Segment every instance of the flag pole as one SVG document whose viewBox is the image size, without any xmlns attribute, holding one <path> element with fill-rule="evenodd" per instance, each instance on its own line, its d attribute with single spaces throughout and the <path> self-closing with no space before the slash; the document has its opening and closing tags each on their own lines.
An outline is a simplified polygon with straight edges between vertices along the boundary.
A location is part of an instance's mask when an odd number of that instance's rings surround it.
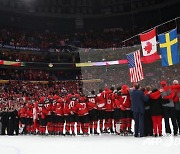
<svg viewBox="0 0 180 154">
<path fill-rule="evenodd" d="M 136 37 L 140 35 L 141 34 L 145 33 L 153 29 L 161 26 L 167 23 L 171 22 L 175 20 L 177 24 L 177 21 L 180 17 L 175 17 L 177 18 L 172 19 L 158 25 L 157 25 L 154 27 L 142 32 L 142 33 L 137 34 L 129 38 L 122 41 L 124 43 L 128 41 L 128 40 L 132 40 L 131 39 Z"/>
<path fill-rule="evenodd" d="M 175 19 L 176 26 L 177 32 L 178 30 L 178 26 L 177 19 Z"/>
</svg>

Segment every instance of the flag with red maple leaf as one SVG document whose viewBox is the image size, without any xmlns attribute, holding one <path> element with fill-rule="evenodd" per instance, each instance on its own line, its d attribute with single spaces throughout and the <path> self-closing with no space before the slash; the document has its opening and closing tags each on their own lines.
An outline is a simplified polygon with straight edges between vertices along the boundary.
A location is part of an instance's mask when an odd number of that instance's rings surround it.
<svg viewBox="0 0 180 154">
<path fill-rule="evenodd" d="M 146 42 L 146 47 L 145 45 L 144 50 L 148 53 L 146 54 L 150 54 L 152 50 L 152 43 L 148 42 Z"/>
<path fill-rule="evenodd" d="M 156 30 L 154 27 L 154 29 L 146 33 L 142 34 L 140 34 L 141 43 L 142 47 L 143 56 L 145 57 L 141 58 L 144 60 L 141 60 L 145 63 L 151 63 L 157 60 L 158 58 L 159 60 L 159 55 L 157 53 L 157 47 L 156 43 L 157 45 L 156 38 Z"/>
</svg>

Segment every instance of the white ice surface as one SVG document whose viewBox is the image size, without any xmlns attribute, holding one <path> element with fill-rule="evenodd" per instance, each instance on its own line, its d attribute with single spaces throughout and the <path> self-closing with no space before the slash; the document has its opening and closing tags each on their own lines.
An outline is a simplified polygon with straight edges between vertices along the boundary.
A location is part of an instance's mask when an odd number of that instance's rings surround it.
<svg viewBox="0 0 180 154">
<path fill-rule="evenodd" d="M 85 136 L 87 137 L 79 136 L 74 137 L 46 136 L 33 136 L 27 135 L 25 136 L 0 136 L 0 154 L 77 154 L 133 154 L 172 154 L 176 154 L 180 153 L 180 136 L 175 137 L 173 136 L 167 136 L 155 138 L 153 137 L 139 138 L 135 138 L 131 136 L 124 137 L 124 136 L 107 135 L 93 136 Z"/>
</svg>

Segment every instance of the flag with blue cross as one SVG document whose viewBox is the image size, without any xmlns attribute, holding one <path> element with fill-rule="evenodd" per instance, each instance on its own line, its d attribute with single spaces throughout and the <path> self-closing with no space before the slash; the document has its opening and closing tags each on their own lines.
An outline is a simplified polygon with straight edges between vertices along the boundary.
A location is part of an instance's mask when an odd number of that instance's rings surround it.
<svg viewBox="0 0 180 154">
<path fill-rule="evenodd" d="M 169 32 L 164 34 L 162 34 L 158 35 L 159 42 L 161 55 L 162 66 L 169 66 L 179 63 L 179 59 L 178 46 L 177 29 L 174 29 Z"/>
</svg>

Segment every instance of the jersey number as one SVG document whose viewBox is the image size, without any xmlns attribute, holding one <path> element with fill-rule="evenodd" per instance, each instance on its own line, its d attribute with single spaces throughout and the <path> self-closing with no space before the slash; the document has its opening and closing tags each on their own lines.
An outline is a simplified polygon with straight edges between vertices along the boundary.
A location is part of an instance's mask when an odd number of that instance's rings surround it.
<svg viewBox="0 0 180 154">
<path fill-rule="evenodd" d="M 111 104 L 111 100 L 109 98 L 107 101 L 107 104 Z"/>
<path fill-rule="evenodd" d="M 69 105 L 69 109 L 70 108 L 74 107 L 74 101 L 71 101 Z"/>
<path fill-rule="evenodd" d="M 127 96 L 122 96 L 123 100 L 123 103 L 124 105 L 127 99 Z"/>
<path fill-rule="evenodd" d="M 93 98 L 89 99 L 90 102 L 95 103 L 95 99 Z"/>
</svg>

